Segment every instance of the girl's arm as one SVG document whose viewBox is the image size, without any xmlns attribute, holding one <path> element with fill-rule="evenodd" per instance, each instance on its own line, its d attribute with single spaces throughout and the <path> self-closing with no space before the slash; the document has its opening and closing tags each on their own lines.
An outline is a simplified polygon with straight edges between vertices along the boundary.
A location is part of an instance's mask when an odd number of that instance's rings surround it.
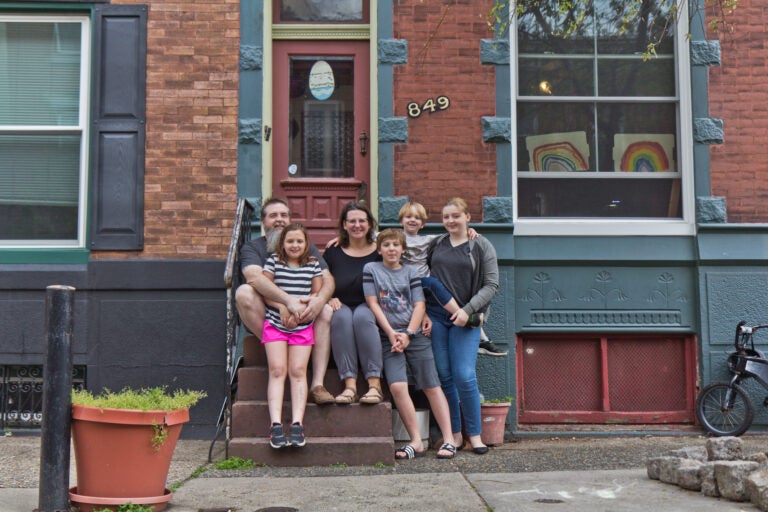
<svg viewBox="0 0 768 512">
<path fill-rule="evenodd" d="M 499 277 L 498 264 L 495 249 L 491 243 L 485 238 L 478 238 L 476 242 L 481 250 L 482 258 L 480 280 L 481 278 L 481 286 L 466 305 L 462 308 L 468 315 L 475 312 L 483 310 L 491 301 L 496 294 L 499 286 Z"/>
</svg>

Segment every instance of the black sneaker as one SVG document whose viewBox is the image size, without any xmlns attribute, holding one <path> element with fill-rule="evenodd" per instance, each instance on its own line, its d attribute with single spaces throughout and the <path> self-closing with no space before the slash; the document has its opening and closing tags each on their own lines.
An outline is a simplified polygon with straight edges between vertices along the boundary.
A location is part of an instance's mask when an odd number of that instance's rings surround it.
<svg viewBox="0 0 768 512">
<path fill-rule="evenodd" d="M 297 447 L 303 447 L 306 443 L 304 432 L 304 428 L 301 424 L 297 423 L 293 423 L 290 427 L 289 436 L 289 442 L 290 446 Z"/>
<path fill-rule="evenodd" d="M 274 424 L 270 427 L 269 436 L 270 441 L 270 446 L 275 449 L 279 449 L 288 445 L 282 424 Z"/>
<path fill-rule="evenodd" d="M 481 354 L 496 357 L 504 357 L 508 355 L 508 351 L 503 350 L 496 346 L 489 340 L 480 341 L 480 345 L 478 349 L 478 354 Z"/>
<path fill-rule="evenodd" d="M 476 328 L 482 327 L 484 320 L 484 314 L 482 313 L 470 314 L 466 325 L 467 327 Z"/>
</svg>

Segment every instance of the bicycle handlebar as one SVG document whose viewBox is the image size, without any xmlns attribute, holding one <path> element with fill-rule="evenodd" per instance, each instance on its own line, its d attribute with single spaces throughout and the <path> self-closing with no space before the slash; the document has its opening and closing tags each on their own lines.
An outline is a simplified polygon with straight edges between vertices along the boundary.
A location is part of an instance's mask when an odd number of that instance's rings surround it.
<svg viewBox="0 0 768 512">
<path fill-rule="evenodd" d="M 745 348 L 747 343 L 751 341 L 753 333 L 761 329 L 768 328 L 768 324 L 755 325 L 751 326 L 747 325 L 747 322 L 742 320 L 737 324 L 734 342 L 734 344 L 737 350 L 741 350 Z"/>
</svg>

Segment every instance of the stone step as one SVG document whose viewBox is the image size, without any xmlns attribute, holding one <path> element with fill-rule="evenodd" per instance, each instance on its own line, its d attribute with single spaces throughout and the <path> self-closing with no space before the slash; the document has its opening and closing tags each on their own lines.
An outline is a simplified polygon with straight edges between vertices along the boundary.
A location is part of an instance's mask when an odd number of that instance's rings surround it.
<svg viewBox="0 0 768 512">
<path fill-rule="evenodd" d="M 251 335 L 243 337 L 243 365 L 247 367 L 250 366 L 266 366 L 267 364 L 266 353 L 258 337 Z"/>
<path fill-rule="evenodd" d="M 238 369 L 238 383 L 237 400 L 267 400 L 267 387 L 269 376 L 268 370 L 266 366 L 249 366 Z M 342 382 L 339 378 L 337 369 L 329 368 L 326 372 L 324 383 L 329 392 L 335 396 L 341 393 L 344 387 Z M 358 377 L 357 382 L 358 394 L 363 395 L 368 389 L 368 384 L 362 377 Z M 290 384 L 286 378 L 284 394 L 284 400 L 290 400 Z M 390 396 L 386 382 L 382 382 L 382 391 L 386 400 L 390 400 Z M 310 384 L 311 378 L 311 368 L 308 372 L 308 385 Z"/>
<path fill-rule="evenodd" d="M 267 437 L 251 438 L 233 438 L 229 444 L 229 455 L 251 460 L 256 463 L 271 466 L 291 466 L 295 467 L 316 466 L 326 466 L 334 464 L 344 464 L 352 466 L 367 465 L 374 465 L 380 462 L 389 465 L 394 464 L 394 440 L 390 437 L 313 437 L 308 435 L 306 447 L 298 448 L 283 448 L 278 450 L 271 448 Z"/>
<path fill-rule="evenodd" d="M 348 405 L 332 405 L 320 406 L 313 404 L 307 404 L 304 417 L 305 434 L 309 436 L 328 437 L 392 437 L 392 410 L 389 401 L 374 405 L 354 404 Z M 267 437 L 270 423 L 267 401 L 244 401 L 240 400 L 233 405 L 232 418 L 232 438 L 246 438 Z M 290 402 L 285 402 L 282 413 L 283 423 L 286 429 L 291 419 Z"/>
</svg>

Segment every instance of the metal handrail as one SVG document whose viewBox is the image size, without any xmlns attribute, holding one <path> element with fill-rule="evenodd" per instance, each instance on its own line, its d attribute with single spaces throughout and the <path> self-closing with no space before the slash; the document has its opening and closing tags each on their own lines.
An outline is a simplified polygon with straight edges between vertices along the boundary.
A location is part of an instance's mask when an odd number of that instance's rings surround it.
<svg viewBox="0 0 768 512">
<path fill-rule="evenodd" d="M 237 204 L 234 223 L 227 256 L 224 275 L 224 282 L 226 289 L 227 318 L 226 325 L 226 385 L 224 399 L 217 423 L 217 429 L 209 449 L 208 461 L 212 463 L 212 456 L 214 445 L 222 431 L 225 430 L 225 457 L 228 457 L 229 442 L 231 438 L 231 425 L 232 407 L 237 386 L 237 371 L 240 364 L 237 349 L 240 338 L 240 319 L 236 308 L 235 295 L 237 288 L 243 283 L 243 279 L 240 268 L 240 250 L 243 244 L 250 239 L 253 224 L 254 208 L 245 198 L 240 198 Z"/>
</svg>

